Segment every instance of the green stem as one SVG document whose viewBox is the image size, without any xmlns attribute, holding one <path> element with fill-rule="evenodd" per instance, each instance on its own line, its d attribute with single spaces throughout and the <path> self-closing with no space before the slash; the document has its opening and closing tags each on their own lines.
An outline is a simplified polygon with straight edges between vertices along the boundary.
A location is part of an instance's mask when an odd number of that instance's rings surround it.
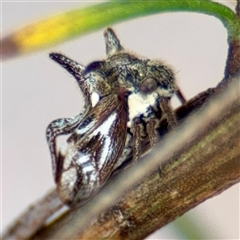
<svg viewBox="0 0 240 240">
<path fill-rule="evenodd" d="M 240 39 L 240 24 L 238 19 L 235 13 L 230 9 L 225 6 L 218 3 L 212 2 L 208 0 L 187 0 L 183 1 L 175 0 L 169 1 L 120 1 L 122 2 L 117 1 L 100 4 L 95 6 L 84 9 L 91 18 L 86 25 L 86 28 L 83 30 L 89 30 L 98 29 L 105 26 L 128 19 L 129 19 L 145 15 L 155 14 L 165 12 L 177 12 L 181 11 L 192 12 L 196 12 L 214 16 L 221 20 L 224 26 L 228 29 L 229 37 L 235 39 Z M 79 9 L 66 13 L 76 24 L 78 21 L 78 14 L 81 13 L 82 14 L 83 9 Z M 74 35 L 82 31 L 77 29 L 71 33 Z"/>
<path fill-rule="evenodd" d="M 207 0 L 180 0 L 162 1 L 160 0 L 156 1 L 112 1 L 94 5 L 90 7 L 74 10 L 48 18 L 25 27 L 13 33 L 1 40 L 2 48 L 2 59 L 22 53 L 28 52 L 59 43 L 64 40 L 78 36 L 125 20 L 147 15 L 165 12 L 195 12 L 214 16 L 221 20 L 221 21 L 228 31 L 229 42 L 239 41 L 240 37 L 240 23 L 235 13 L 230 9 L 223 5 Z"/>
</svg>

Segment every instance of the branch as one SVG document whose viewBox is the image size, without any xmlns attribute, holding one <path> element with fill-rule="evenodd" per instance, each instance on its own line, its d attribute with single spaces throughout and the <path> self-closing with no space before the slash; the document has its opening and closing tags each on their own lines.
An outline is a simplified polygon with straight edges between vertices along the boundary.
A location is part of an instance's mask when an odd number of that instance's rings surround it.
<svg viewBox="0 0 240 240">
<path fill-rule="evenodd" d="M 52 189 L 54 190 L 49 191 L 40 199 L 34 203 L 29 206 L 8 228 L 3 234 L 3 238 L 1 239 L 26 239 L 34 233 L 38 231 L 45 223 L 48 218 L 55 213 L 64 206 L 62 202 L 58 196 L 56 189 Z"/>
<path fill-rule="evenodd" d="M 224 78 L 221 82 L 220 81 L 219 87 L 223 87 L 227 83 L 229 79 L 234 78 L 234 76 L 238 76 L 240 73 L 240 63 L 239 65 L 240 59 L 240 32 L 239 32 L 235 35 L 237 36 L 236 38 L 228 37 L 228 45 L 229 43 L 228 55 L 226 63 Z M 240 22 L 240 0 L 237 0 L 236 11 L 236 16 L 238 20 L 239 24 Z"/>
<path fill-rule="evenodd" d="M 210 89 L 198 95 L 176 110 L 176 115 L 180 122 L 186 119 L 180 127 L 166 136 L 160 145 L 143 159 L 136 164 L 114 176 L 106 187 L 84 208 L 67 210 L 66 214 L 54 220 L 51 225 L 44 226 L 45 222 L 52 214 L 56 214 L 62 206 L 55 189 L 27 209 L 4 233 L 3 239 L 27 239 L 34 235 L 33 239 L 57 239 L 64 235 L 63 239 L 80 237 L 83 233 L 82 238 L 101 237 L 107 235 L 119 239 L 132 239 L 132 234 L 138 239 L 142 238 L 181 215 L 208 198 L 221 192 L 239 181 L 240 168 L 239 163 L 239 107 L 240 103 L 239 94 L 239 80 L 235 80 L 231 85 L 231 89 L 224 93 L 212 102 L 214 90 Z M 159 131 L 162 136 L 167 133 L 167 121 L 163 118 Z M 94 218 L 95 224 L 91 226 L 84 233 L 78 230 L 85 228 Z M 199 111 L 195 117 L 193 113 L 203 106 L 204 102 L 211 102 L 205 108 Z M 112 207 L 97 220 L 97 216 L 110 206 Z M 146 152 L 149 148 L 148 143 L 142 147 Z M 112 205 L 123 196 L 121 202 Z M 140 233 L 139 233 L 139 229 L 146 229 Z M 134 188 L 137 183 L 142 183 Z M 118 237 L 122 234 L 122 238 Z"/>
<path fill-rule="evenodd" d="M 181 124 L 179 128 L 167 135 L 160 145 L 135 164 L 113 178 L 102 191 L 83 208 L 72 209 L 59 219 L 37 233 L 32 239 L 99 239 L 103 238 L 122 239 L 142 239 L 157 229 L 165 225 L 205 200 L 222 192 L 240 180 L 240 156 L 239 145 L 240 127 L 239 123 L 240 115 L 239 79 L 235 79 L 225 92 L 216 97 L 200 110 Z"/>
<path fill-rule="evenodd" d="M 52 214 L 56 214 L 63 206 L 58 196 L 56 189 L 53 189 L 46 194 L 42 198 L 35 202 L 20 215 L 6 230 L 3 236 L 3 239 L 25 239 L 36 233 L 40 229 L 41 229 L 44 224 L 47 220 Z M 202 106 L 204 102 L 208 99 L 208 97 L 212 95 L 213 91 L 214 90 L 210 89 L 209 90 L 198 95 L 192 99 L 187 102 L 187 103 L 174 111 L 177 117 L 179 122 L 184 120 L 188 116 L 195 110 L 201 106 Z M 162 137 L 168 132 L 168 124 L 166 120 L 167 119 L 163 119 L 160 124 L 159 132 Z M 141 151 L 146 152 L 149 148 L 149 142 L 145 142 Z M 129 158 L 128 164 L 131 160 Z M 122 171 L 119 168 L 118 171 Z"/>
</svg>

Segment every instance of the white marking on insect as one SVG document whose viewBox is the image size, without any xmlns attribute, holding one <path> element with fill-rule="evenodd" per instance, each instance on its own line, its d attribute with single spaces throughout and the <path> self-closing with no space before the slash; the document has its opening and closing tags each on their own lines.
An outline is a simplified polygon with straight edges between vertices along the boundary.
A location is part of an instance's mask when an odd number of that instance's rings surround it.
<svg viewBox="0 0 240 240">
<path fill-rule="evenodd" d="M 102 166 L 105 162 L 105 160 L 109 152 L 109 147 L 111 143 L 111 139 L 107 137 L 108 134 L 113 122 L 116 121 L 117 114 L 115 113 L 109 116 L 103 123 L 103 124 L 99 126 L 98 131 L 97 131 L 93 133 L 89 136 L 90 138 L 97 135 L 99 131 L 100 132 L 102 136 L 106 136 L 105 140 L 102 147 L 101 161 L 99 161 L 99 168 L 102 168 Z M 72 149 L 68 144 L 68 151 L 64 159 L 64 169 L 67 169 L 71 163 L 73 159 L 76 159 L 76 163 L 80 166 L 84 166 L 83 170 L 84 172 L 86 168 L 86 172 L 95 170 L 93 165 L 89 165 L 91 157 L 89 154 L 87 154 L 80 152 L 76 149 L 73 150 L 74 146 L 72 146 Z"/>
<path fill-rule="evenodd" d="M 132 93 L 129 97 L 128 99 L 129 115 L 128 127 L 130 128 L 132 124 L 133 119 L 136 117 L 138 117 L 142 114 L 146 114 L 149 107 L 154 105 L 156 103 L 156 99 L 158 96 L 158 94 L 157 93 L 153 93 L 149 95 L 145 95 L 140 93 Z"/>
<path fill-rule="evenodd" d="M 109 147 L 111 143 L 111 139 L 108 136 L 108 134 L 113 122 L 116 121 L 117 115 L 116 113 L 112 114 L 111 114 L 102 125 L 98 128 L 99 132 L 101 132 L 101 135 L 106 136 L 104 143 L 104 146 L 101 148 L 103 149 L 102 151 L 101 158 L 99 162 L 99 168 L 102 168 L 103 164 L 106 164 L 106 158 L 109 152 Z"/>
<path fill-rule="evenodd" d="M 63 155 L 66 155 L 69 150 L 69 144 L 65 143 L 64 143 L 60 146 L 59 153 L 60 151 L 61 155 L 65 156 Z"/>
<path fill-rule="evenodd" d="M 63 164 L 63 169 L 68 169 L 72 161 L 73 153 L 74 155 L 73 150 L 73 143 L 67 143 L 63 144 L 60 148 L 60 154 L 63 156 L 65 156 Z"/>
<path fill-rule="evenodd" d="M 81 165 L 82 169 L 82 172 L 85 173 L 90 173 L 95 171 L 96 167 L 88 160 L 89 161 L 85 161 L 84 164 L 85 165 Z M 79 162 L 80 164 L 80 161 Z"/>
<path fill-rule="evenodd" d="M 90 157 L 92 157 L 88 154 L 84 154 L 81 152 L 77 152 L 77 154 L 75 154 L 74 158 L 76 159 L 76 163 L 80 166 L 86 165 L 86 162 L 87 164 L 90 160 Z"/>
<path fill-rule="evenodd" d="M 97 92 L 93 92 L 91 95 L 92 108 L 93 107 L 98 103 L 98 102 L 100 98 L 99 94 Z"/>
<path fill-rule="evenodd" d="M 63 168 L 64 170 L 68 169 L 70 165 L 72 162 L 72 155 L 73 155 L 71 150 L 72 149 L 68 150 L 68 152 L 64 159 Z"/>
<path fill-rule="evenodd" d="M 109 129 L 111 128 L 113 122 L 116 120 L 117 115 L 114 111 L 114 113 L 110 115 L 98 129 L 101 133 L 103 135 L 107 135 L 109 133 Z"/>
<path fill-rule="evenodd" d="M 75 167 L 73 167 L 65 171 L 63 171 L 61 178 L 61 183 L 62 195 L 64 196 L 71 195 L 73 192 L 74 187 L 77 180 L 77 171 Z"/>
</svg>

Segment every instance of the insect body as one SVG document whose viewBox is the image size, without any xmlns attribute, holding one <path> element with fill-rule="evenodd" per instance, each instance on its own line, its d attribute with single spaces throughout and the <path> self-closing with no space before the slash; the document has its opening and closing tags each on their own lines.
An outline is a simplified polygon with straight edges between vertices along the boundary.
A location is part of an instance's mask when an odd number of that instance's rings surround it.
<svg viewBox="0 0 240 240">
<path fill-rule="evenodd" d="M 156 130 L 159 121 L 163 113 L 167 117 L 170 126 L 174 126 L 177 122 L 168 105 L 168 101 L 177 89 L 174 77 L 172 70 L 161 62 L 147 59 L 141 59 L 130 53 L 124 50 L 112 29 L 107 29 L 104 34 L 106 45 L 107 59 L 103 61 L 97 61 L 90 64 L 86 67 L 58 53 L 51 53 L 50 57 L 62 66 L 75 77 L 85 98 L 85 111 L 73 118 L 68 118 L 58 119 L 49 124 L 46 134 L 52 158 L 53 172 L 54 178 L 58 189 L 59 195 L 63 202 L 70 205 L 75 203 L 82 204 L 90 198 L 104 184 L 115 169 L 119 166 L 132 154 L 134 160 L 139 159 L 141 152 L 141 143 L 144 138 L 149 138 L 150 142 L 152 146 L 158 141 L 158 134 Z M 65 147 L 57 151 L 56 144 L 56 137 L 64 134 L 70 134 Z"/>
</svg>

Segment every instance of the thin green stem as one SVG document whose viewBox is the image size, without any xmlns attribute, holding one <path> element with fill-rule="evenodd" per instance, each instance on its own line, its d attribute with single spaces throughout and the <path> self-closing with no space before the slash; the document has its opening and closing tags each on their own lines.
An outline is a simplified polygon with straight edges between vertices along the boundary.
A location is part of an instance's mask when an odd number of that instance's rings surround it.
<svg viewBox="0 0 240 240">
<path fill-rule="evenodd" d="M 74 10 L 51 17 L 24 27 L 1 40 L 3 53 L 2 54 L 3 58 L 15 55 L 21 53 L 28 52 L 59 43 L 67 39 L 75 37 L 125 20 L 142 16 L 166 12 L 194 12 L 211 15 L 221 20 L 221 21 L 228 31 L 229 38 L 229 42 L 240 39 L 240 23 L 235 13 L 230 9 L 223 5 L 207 0 L 185 0 L 181 1 L 177 0 L 166 1 L 157 0 L 159 1 L 112 1 L 99 4 L 84 8 Z"/>
<path fill-rule="evenodd" d="M 165 12 L 178 12 L 182 11 L 191 12 L 195 12 L 214 16 L 221 20 L 224 25 L 228 30 L 229 36 L 235 39 L 240 37 L 240 24 L 238 19 L 235 13 L 230 9 L 225 6 L 218 3 L 207 0 L 192 0 L 178 1 L 180 0 L 163 1 L 117 1 L 104 3 L 83 9 L 79 9 L 65 13 L 68 16 L 70 25 L 75 25 L 75 27 L 72 27 L 68 30 L 72 30 L 71 35 L 78 35 L 79 33 L 95 29 L 98 29 L 105 26 L 128 19 L 146 15 L 155 14 Z M 80 18 L 83 12 L 89 17 L 88 21 L 86 21 L 84 28 L 81 27 L 82 21 Z"/>
</svg>

